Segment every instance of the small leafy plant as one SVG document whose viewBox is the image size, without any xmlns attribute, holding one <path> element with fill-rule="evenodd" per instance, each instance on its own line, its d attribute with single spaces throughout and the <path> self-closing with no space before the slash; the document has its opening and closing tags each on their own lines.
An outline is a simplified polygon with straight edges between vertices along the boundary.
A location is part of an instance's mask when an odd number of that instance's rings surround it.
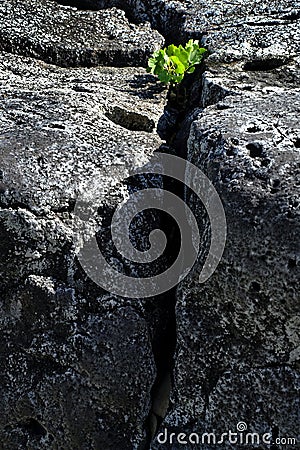
<svg viewBox="0 0 300 450">
<path fill-rule="evenodd" d="M 172 44 L 165 48 L 155 51 L 150 59 L 149 58 L 147 72 L 158 76 L 160 81 L 166 84 L 170 83 L 174 85 L 180 83 L 183 79 L 186 73 L 193 73 L 195 70 L 195 66 L 201 63 L 204 55 L 207 51 L 206 49 L 199 46 L 199 41 L 189 40 L 185 46 L 179 45 L 178 47 Z"/>
</svg>

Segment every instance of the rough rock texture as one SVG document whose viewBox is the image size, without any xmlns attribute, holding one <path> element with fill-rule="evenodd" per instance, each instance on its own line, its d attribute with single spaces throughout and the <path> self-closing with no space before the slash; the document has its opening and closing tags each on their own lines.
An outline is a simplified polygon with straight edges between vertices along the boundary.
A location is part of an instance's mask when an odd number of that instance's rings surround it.
<svg viewBox="0 0 300 450">
<path fill-rule="evenodd" d="M 4 172 L 2 190 L 8 182 L 10 190 L 3 193 L 3 199 L 8 198 L 10 202 L 24 202 L 29 207 L 36 209 L 44 207 L 52 210 L 67 209 L 71 201 L 76 199 L 79 190 L 99 173 L 103 174 L 103 198 L 111 182 L 126 175 L 126 170 L 147 161 L 153 150 L 160 144 L 160 140 L 153 131 L 161 112 L 164 95 L 162 90 L 144 70 L 127 68 L 117 69 L 103 67 L 94 69 L 61 69 L 33 60 L 4 54 L 0 57 L 2 110 L 1 166 Z M 13 185 L 17 189 L 12 192 Z"/>
<path fill-rule="evenodd" d="M 98 11 L 84 11 L 68 6 L 61 5 L 51 0 L 35 0 L 31 1 L 7 0 L 0 3 L 0 49 L 5 51 L 38 58 L 50 63 L 65 67 L 87 66 L 86 67 L 96 66 L 100 64 L 110 66 L 134 66 L 145 65 L 148 58 L 152 52 L 163 44 L 163 37 L 157 32 L 150 29 L 149 22 L 137 25 L 128 22 L 123 10 L 114 8 Z"/>
<path fill-rule="evenodd" d="M 244 420 L 250 432 L 271 433 L 273 437 L 294 437 L 298 439 L 299 409 L 299 156 L 299 5 L 285 0 L 273 2 L 216 2 L 149 0 L 103 1 L 81 0 L 2 1 L 0 5 L 0 86 L 1 108 L 0 169 L 0 409 L 0 440 L 3 450 L 44 449 L 147 449 L 168 408 L 170 385 L 174 381 L 169 410 L 160 430 L 176 433 L 215 432 L 218 438 Z M 213 277 L 204 285 L 198 284 L 198 273 L 205 258 L 208 240 L 204 240 L 197 266 L 178 288 L 176 314 L 177 344 L 174 373 L 170 376 L 170 354 L 175 326 L 171 310 L 173 298 L 134 300 L 109 295 L 90 281 L 75 259 L 72 229 L 73 206 L 78 195 L 89 190 L 99 175 L 100 206 L 97 210 L 101 241 L 109 255 L 112 246 L 106 245 L 110 217 L 117 204 L 128 195 L 128 186 L 122 183 L 130 168 L 143 166 L 162 142 L 154 132 L 165 101 L 165 91 L 142 69 L 101 67 L 89 68 L 98 64 L 124 66 L 144 64 L 150 52 L 162 44 L 163 38 L 144 21 L 148 21 L 169 40 L 179 42 L 195 36 L 212 50 L 202 79 L 201 99 L 197 105 L 200 83 L 194 85 L 193 109 L 183 121 L 178 136 L 189 135 L 187 158 L 205 172 L 214 183 L 223 202 L 228 224 L 228 239 L 223 259 Z M 184 199 L 194 210 L 204 236 L 209 236 L 209 224 L 201 204 L 188 190 Z M 143 215 L 133 227 L 148 234 L 158 217 Z M 133 189 L 161 184 L 159 179 L 142 179 L 129 182 L 129 189 Z M 113 255 L 110 262 L 131 274 L 136 270 Z M 247 447 L 227 444 L 201 444 L 200 449 Z M 182 448 L 173 437 L 173 444 L 153 442 L 152 448 Z M 144 248 L 148 240 L 138 235 L 136 246 Z"/>
<path fill-rule="evenodd" d="M 59 0 L 60 4 L 76 6 L 80 9 L 104 9 L 112 6 L 123 9 L 130 18 L 139 23 L 149 21 L 155 29 L 162 33 L 167 40 L 174 42 L 181 42 L 191 38 L 200 39 L 213 50 L 217 49 L 220 55 L 221 45 L 225 45 L 231 58 L 243 57 L 246 49 L 244 45 L 245 40 L 251 41 L 252 50 L 256 51 L 272 46 L 283 58 L 283 53 L 291 46 L 299 46 L 299 30 L 296 23 L 299 18 L 299 3 L 292 0 L 277 0 L 270 5 L 268 2 L 257 2 L 253 0 L 248 1 L 240 0 L 234 2 L 219 0 L 131 0 Z M 288 26 L 294 37 L 287 46 L 282 36 Z M 270 41 L 270 30 L 274 39 Z"/>
<path fill-rule="evenodd" d="M 144 423 L 148 413 L 150 401 L 150 390 L 155 378 L 155 368 L 147 324 L 134 307 L 126 306 L 115 309 L 114 300 L 102 298 L 97 300 L 99 306 L 89 311 L 88 300 L 60 282 L 56 284 L 52 278 L 33 275 L 27 278 L 25 287 L 20 286 L 18 294 L 11 291 L 10 303 L 15 313 L 8 318 L 2 337 L 1 366 L 5 371 L 1 396 L 1 439 L 4 449 L 43 448 L 66 448 L 70 449 L 109 448 L 113 449 L 117 447 L 128 449 L 134 448 L 139 442 L 145 439 Z M 7 356 L 8 361 L 2 361 Z"/>
<path fill-rule="evenodd" d="M 119 8 L 125 11 L 127 17 L 135 23 L 144 23 L 145 21 L 151 23 L 152 27 L 157 30 L 168 40 L 172 40 L 172 42 L 180 42 L 186 38 L 185 25 L 188 11 L 185 2 L 169 0 L 58 0 L 58 3 L 65 5 L 70 5 L 79 9 L 86 10 L 101 10 L 113 7 Z"/>
<path fill-rule="evenodd" d="M 188 159 L 209 175 L 220 193 L 225 209 L 228 227 L 227 246 L 222 260 L 216 272 L 204 286 L 198 284 L 197 271 L 182 284 L 178 291 L 177 317 L 176 392 L 176 407 L 169 419 L 172 424 L 174 419 L 179 429 L 188 429 L 195 420 L 196 412 L 198 430 L 217 430 L 219 434 L 235 427 L 240 420 L 246 421 L 254 432 L 266 432 L 279 426 L 282 435 L 299 438 L 297 428 L 299 417 L 299 333 L 299 249 L 299 149 L 297 145 L 300 131 L 295 109 L 299 108 L 299 91 L 279 91 L 275 89 L 259 96 L 258 89 L 253 95 L 229 96 L 215 106 L 208 107 L 193 124 L 190 135 Z M 277 377 L 283 377 L 287 370 L 292 376 L 289 397 Z M 244 386 L 249 373 L 252 381 L 251 408 L 247 399 L 249 394 Z M 187 200 L 200 217 L 202 209 L 193 197 Z M 273 392 L 275 405 L 266 407 L 268 392 Z M 290 408 L 293 413 L 285 413 Z"/>
<path fill-rule="evenodd" d="M 196 268 L 178 288 L 176 313 L 177 327 L 177 348 L 175 358 L 173 405 L 160 431 L 167 427 L 169 433 L 194 432 L 199 434 L 215 432 L 217 439 L 230 430 L 237 431 L 237 423 L 244 420 L 250 432 L 271 433 L 273 441 L 279 437 L 290 437 L 300 442 L 299 430 L 300 348 L 299 329 L 300 311 L 299 298 L 300 222 L 299 218 L 300 142 L 299 112 L 300 107 L 299 72 L 299 10 L 295 11 L 288 2 L 277 2 L 271 7 L 266 3 L 254 7 L 251 1 L 234 5 L 214 2 L 211 8 L 191 2 L 191 8 L 198 10 L 199 23 L 208 28 L 203 40 L 214 52 L 210 57 L 202 81 L 202 100 L 189 134 L 187 159 L 203 170 L 213 182 L 221 197 L 227 218 L 228 232 L 226 248 L 219 266 L 213 276 L 202 286 L 198 281 L 199 271 L 204 261 L 209 240 L 209 224 L 202 207 L 194 196 L 187 192 L 186 201 L 194 209 L 197 219 L 204 217 L 202 225 L 206 238 Z M 153 448 L 184 448 L 173 438 L 173 445 L 154 443 Z M 221 448 L 246 448 L 227 441 Z M 206 440 L 201 449 L 220 448 L 212 443 L 208 445 Z M 190 442 L 185 448 L 194 448 Z M 273 448 L 285 448 L 283 444 Z"/>
<path fill-rule="evenodd" d="M 72 240 L 72 211 L 77 194 L 90 188 L 95 177 L 101 177 L 99 208 L 99 220 L 104 226 L 110 212 L 123 199 L 127 189 L 121 182 L 130 168 L 139 167 L 148 161 L 161 142 L 153 130 L 162 110 L 165 94 L 142 69 L 123 68 L 63 69 L 32 59 L 2 53 L 0 59 L 1 132 L 0 149 L 1 170 L 0 217 L 1 336 L 0 357 L 1 363 L 0 428 L 1 444 L 5 450 L 46 449 L 135 448 L 146 439 L 145 422 L 151 406 L 150 393 L 156 377 L 153 342 L 164 328 L 159 320 L 167 320 L 158 303 L 148 304 L 146 309 L 141 301 L 122 300 L 108 295 L 86 278 L 76 262 Z"/>
<path fill-rule="evenodd" d="M 234 2 L 217 0 L 203 1 L 185 0 L 180 3 L 185 11 L 185 19 L 182 32 L 193 35 L 202 35 L 205 41 L 211 45 L 211 49 L 222 55 L 223 50 L 221 47 L 225 41 L 228 52 L 234 58 L 237 52 L 243 59 L 247 50 L 263 49 L 271 46 L 279 48 L 281 44 L 283 51 L 292 46 L 299 46 L 299 42 L 288 39 L 284 36 L 288 27 L 289 31 L 299 38 L 299 27 L 297 30 L 297 21 L 299 18 L 299 3 L 292 0 L 277 0 L 270 4 L 267 2 L 257 2 L 254 0 L 247 1 L 239 0 Z"/>
</svg>

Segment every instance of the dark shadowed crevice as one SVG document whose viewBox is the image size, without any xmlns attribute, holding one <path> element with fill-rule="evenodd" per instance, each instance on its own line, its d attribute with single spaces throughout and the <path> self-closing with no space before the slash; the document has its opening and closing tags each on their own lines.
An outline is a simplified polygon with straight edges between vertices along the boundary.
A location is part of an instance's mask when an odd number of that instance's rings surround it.
<svg viewBox="0 0 300 450">
<path fill-rule="evenodd" d="M 299 138 L 294 141 L 294 145 L 297 149 L 300 148 L 300 138 Z"/>
<path fill-rule="evenodd" d="M 293 22 L 298 20 L 299 18 L 300 20 L 300 12 L 299 10 L 295 10 L 290 13 L 284 14 L 282 17 L 283 20 L 289 21 Z"/>
<path fill-rule="evenodd" d="M 258 158 L 264 156 L 264 150 L 262 144 L 261 144 L 258 142 L 253 142 L 246 145 L 247 150 L 249 150 L 249 153 L 250 157 L 254 158 Z"/>
<path fill-rule="evenodd" d="M 243 69 L 246 71 L 268 71 L 276 69 L 282 66 L 287 64 L 288 61 L 285 59 L 273 58 L 269 58 L 267 59 L 262 59 L 252 60 L 245 63 Z"/>
<path fill-rule="evenodd" d="M 108 110 L 105 114 L 107 118 L 116 124 L 131 131 L 142 131 L 150 133 L 154 130 L 155 126 L 154 120 L 149 118 L 147 115 L 138 112 L 132 111 L 120 106 L 115 105 Z"/>
<path fill-rule="evenodd" d="M 149 449 L 166 416 L 173 406 L 170 401 L 173 385 L 175 357 L 177 342 L 176 308 L 177 296 L 177 287 L 175 287 L 158 298 L 164 310 L 164 325 L 161 330 L 157 332 L 158 339 L 154 339 L 152 346 L 157 372 L 157 376 L 151 392 L 152 406 L 146 423 L 147 437 L 147 443 L 144 449 Z M 165 142 L 160 149 L 160 151 L 180 156 L 186 160 L 187 148 L 187 143 L 190 127 L 201 99 L 201 82 L 204 65 L 201 65 L 192 75 L 188 75 L 181 84 L 176 87 L 169 87 L 168 101 L 158 126 L 158 133 Z M 180 250 L 181 237 L 179 231 L 172 220 L 165 217 L 163 221 L 165 234 L 171 242 L 168 259 L 173 261 L 177 256 Z M 184 186 L 180 182 L 164 176 L 163 184 L 164 188 L 183 200 L 184 197 Z"/>
<path fill-rule="evenodd" d="M 170 407 L 170 396 L 173 380 L 174 360 L 174 356 L 176 345 L 176 322 L 175 313 L 176 293 L 174 288 L 157 300 L 161 302 L 162 314 L 161 328 L 156 330 L 156 336 L 153 340 L 152 345 L 153 352 L 157 373 L 156 379 L 151 391 L 151 395 L 152 403 L 149 415 L 145 425 L 147 433 L 147 442 L 145 448 L 149 448 Z"/>
<path fill-rule="evenodd" d="M 41 437 L 45 436 L 47 435 L 47 431 L 46 429 L 39 421 L 32 417 L 24 419 L 21 423 L 20 421 L 19 426 L 25 430 L 30 436 Z"/>
</svg>

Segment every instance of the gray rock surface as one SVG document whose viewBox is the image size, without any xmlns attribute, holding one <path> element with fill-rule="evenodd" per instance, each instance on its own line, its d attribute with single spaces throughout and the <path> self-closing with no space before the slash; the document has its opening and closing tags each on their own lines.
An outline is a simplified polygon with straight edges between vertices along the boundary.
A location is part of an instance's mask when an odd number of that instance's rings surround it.
<svg viewBox="0 0 300 450">
<path fill-rule="evenodd" d="M 250 49 L 255 52 L 271 46 L 270 50 L 274 57 L 274 50 L 282 50 L 281 54 L 292 48 L 299 47 L 299 28 L 296 23 L 299 18 L 299 2 L 290 0 L 277 0 L 270 5 L 268 2 L 262 2 L 238 0 L 234 2 L 214 1 L 203 1 L 185 0 L 181 3 L 185 11 L 185 20 L 182 32 L 192 35 L 203 35 L 203 42 L 210 44 L 212 50 L 216 51 L 223 57 L 224 49 L 232 59 L 238 57 L 243 59 Z M 291 35 L 286 35 L 286 29 L 290 30 Z"/>
<path fill-rule="evenodd" d="M 276 2 L 271 9 L 267 3 L 254 5 L 250 2 L 241 2 L 237 5 L 214 2 L 211 8 L 191 1 L 190 8 L 195 14 L 187 17 L 186 26 L 207 29 L 203 41 L 212 51 L 202 78 L 201 103 L 189 134 L 187 159 L 206 173 L 214 184 L 222 200 L 227 218 L 228 234 L 224 255 L 214 275 L 202 286 L 198 281 L 199 272 L 205 259 L 209 241 L 209 224 L 201 203 L 187 191 L 185 200 L 194 211 L 205 238 L 195 270 L 178 287 L 176 312 L 177 328 L 177 349 L 175 355 L 174 388 L 171 400 L 173 404 L 160 430 L 177 433 L 216 433 L 217 438 L 230 430 L 235 432 L 239 421 L 246 422 L 249 432 L 271 433 L 274 441 L 278 437 L 290 437 L 298 440 L 295 448 L 299 448 L 299 389 L 300 385 L 299 336 L 299 260 L 300 256 L 299 225 L 300 130 L 298 117 L 300 108 L 299 69 L 299 14 L 289 2 Z M 173 444 L 155 442 L 151 448 L 183 448 L 173 437 Z M 224 448 L 246 448 L 227 442 Z M 220 448 L 206 443 L 199 448 L 207 449 Z M 196 26 L 196 11 L 200 20 Z M 184 448 L 195 448 L 191 443 Z"/>
<path fill-rule="evenodd" d="M 0 440 L 3 450 L 44 449 L 146 449 L 158 428 L 176 433 L 225 433 L 243 421 L 251 432 L 298 439 L 299 410 L 299 251 L 299 45 L 299 5 L 285 0 L 270 3 L 143 0 L 109 1 L 39 0 L 0 2 L 0 95 L 1 99 L 0 178 L 0 384 Z M 181 42 L 191 37 L 200 38 L 211 51 L 201 83 L 201 100 L 182 122 L 181 137 L 189 133 L 187 159 L 207 174 L 220 194 L 227 217 L 228 235 L 225 252 L 218 269 L 205 285 L 198 284 L 198 274 L 206 255 L 210 227 L 202 205 L 186 190 L 185 200 L 195 213 L 204 237 L 198 264 L 177 290 L 176 323 L 177 346 L 174 358 L 174 372 L 164 353 L 171 351 L 172 298 L 133 300 L 110 295 L 91 282 L 76 261 L 72 225 L 74 204 L 79 194 L 92 190 L 94 180 L 100 177 L 98 223 L 108 255 L 112 247 L 106 241 L 112 212 L 130 189 L 160 185 L 160 179 L 134 181 L 128 186 L 122 182 L 131 168 L 144 166 L 161 143 L 155 131 L 167 94 L 142 68 L 102 66 L 143 66 L 148 56 L 164 39 L 145 20 L 171 41 Z M 144 215 L 134 225 L 147 235 L 158 217 Z M 113 255 L 110 262 L 131 274 L 136 270 Z M 161 444 L 155 439 L 152 449 L 182 448 L 181 444 Z M 147 237 L 137 236 L 136 247 L 147 245 Z M 219 444 L 203 444 L 203 450 L 211 450 Z M 200 85 L 198 79 L 193 88 L 195 93 Z M 224 448 L 246 448 L 228 444 Z"/>
<path fill-rule="evenodd" d="M 128 18 L 135 23 L 144 23 L 145 21 L 151 23 L 153 29 L 157 30 L 167 39 L 180 42 L 180 40 L 185 39 L 185 25 L 187 14 L 187 7 L 186 3 L 179 0 L 108 0 L 58 0 L 63 5 L 70 5 L 82 9 L 99 10 L 115 7 L 124 10 Z"/>
<path fill-rule="evenodd" d="M 88 67 L 100 65 L 133 66 L 145 65 L 148 58 L 152 52 L 163 44 L 163 38 L 158 32 L 151 30 L 148 23 L 137 25 L 128 22 L 123 10 L 113 8 L 100 11 L 88 10 L 81 10 L 74 7 L 61 5 L 52 0 L 35 0 L 31 1 L 7 0 L 0 3 L 0 49 L 6 51 L 45 60 L 45 62 L 65 67 L 83 66 Z"/>
<path fill-rule="evenodd" d="M 207 107 L 192 126 L 189 141 L 188 159 L 203 170 L 213 181 L 224 204 L 228 228 L 227 243 L 224 255 L 216 272 L 203 286 L 199 284 L 197 270 L 178 288 L 177 319 L 178 347 L 176 355 L 175 382 L 177 403 L 174 411 L 169 416 L 170 424 L 175 420 L 179 429 L 189 430 L 197 415 L 196 429 L 215 430 L 220 434 L 234 428 L 240 420 L 246 421 L 253 432 L 265 428 L 267 432 L 280 426 L 281 435 L 299 438 L 297 426 L 299 419 L 299 335 L 296 330 L 299 319 L 299 183 L 299 124 L 295 111 L 299 106 L 299 90 L 268 89 L 264 95 L 258 88 L 251 94 L 229 95 L 221 102 Z M 284 378 L 287 368 L 293 369 L 294 387 L 289 398 L 276 377 Z M 250 409 L 241 406 L 248 404 L 244 378 L 248 372 L 252 374 L 253 389 Z M 259 400 L 271 391 L 275 393 L 277 407 L 266 410 L 266 401 Z M 192 197 L 186 200 L 194 209 L 197 217 L 203 216 L 201 205 Z M 235 379 L 235 385 L 229 388 L 226 379 Z M 207 246 L 205 246 L 198 265 L 203 263 Z M 289 407 L 294 413 L 286 415 Z M 218 407 L 213 406 L 218 398 Z M 258 382 L 255 377 L 263 377 Z"/>
<path fill-rule="evenodd" d="M 276 51 L 282 59 L 286 52 L 290 53 L 290 47 L 299 49 L 299 29 L 296 24 L 299 17 L 299 2 L 291 0 L 277 0 L 271 3 L 239 0 L 233 2 L 218 0 L 127 0 L 76 0 L 60 0 L 60 3 L 78 6 L 82 8 L 106 8 L 112 6 L 124 9 L 127 15 L 138 22 L 148 21 L 168 39 L 180 43 L 190 38 L 200 39 L 214 51 L 218 50 L 218 54 L 224 58 L 224 51 L 229 59 L 243 59 L 251 45 L 254 56 L 272 45 L 272 57 Z M 282 36 L 286 31 L 288 26 L 291 38 L 288 46 L 286 39 Z"/>
<path fill-rule="evenodd" d="M 34 59 L 2 53 L 0 59 L 1 132 L 0 147 L 1 173 L 0 213 L 1 341 L 0 351 L 1 367 L 1 409 L 0 428 L 1 444 L 5 450 L 42 449 L 137 448 L 146 438 L 145 423 L 151 407 L 150 393 L 156 377 L 156 368 L 152 345 L 164 326 L 160 321 L 166 319 L 163 312 L 154 320 L 151 311 L 160 310 L 161 305 L 149 305 L 146 313 L 143 302 L 120 299 L 108 295 L 86 278 L 75 258 L 72 230 L 72 212 L 77 195 L 91 188 L 94 180 L 100 178 L 99 222 L 104 227 L 110 213 L 128 191 L 122 181 L 131 168 L 144 166 L 161 142 L 154 132 L 155 125 L 162 112 L 166 91 L 157 86 L 144 69 L 82 68 L 66 69 L 48 65 Z"/>
<path fill-rule="evenodd" d="M 33 60 L 11 55 L 2 54 L 0 58 L 2 110 L 1 161 L 3 173 L 2 202 L 24 202 L 27 206 L 36 210 L 43 208 L 53 210 L 66 209 L 90 180 L 101 174 L 103 179 L 103 197 L 104 199 L 111 183 L 126 176 L 126 170 L 147 162 L 154 149 L 160 145 L 160 140 L 154 132 L 156 122 L 161 114 L 165 93 L 143 69 L 120 68 L 70 69 L 62 69 Z"/>
</svg>

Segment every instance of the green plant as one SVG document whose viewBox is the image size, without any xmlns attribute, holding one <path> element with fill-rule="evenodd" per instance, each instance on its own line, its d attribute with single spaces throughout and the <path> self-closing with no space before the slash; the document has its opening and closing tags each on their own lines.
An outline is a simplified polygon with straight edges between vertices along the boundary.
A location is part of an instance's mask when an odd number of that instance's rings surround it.
<svg viewBox="0 0 300 450">
<path fill-rule="evenodd" d="M 157 75 L 160 81 L 167 84 L 167 83 L 176 84 L 181 82 L 186 73 L 194 73 L 196 65 L 201 63 L 204 55 L 207 51 L 206 49 L 199 46 L 199 41 L 189 40 L 185 46 L 179 45 L 178 47 L 172 44 L 165 48 L 155 51 L 150 59 L 149 58 L 147 72 Z"/>
</svg>

